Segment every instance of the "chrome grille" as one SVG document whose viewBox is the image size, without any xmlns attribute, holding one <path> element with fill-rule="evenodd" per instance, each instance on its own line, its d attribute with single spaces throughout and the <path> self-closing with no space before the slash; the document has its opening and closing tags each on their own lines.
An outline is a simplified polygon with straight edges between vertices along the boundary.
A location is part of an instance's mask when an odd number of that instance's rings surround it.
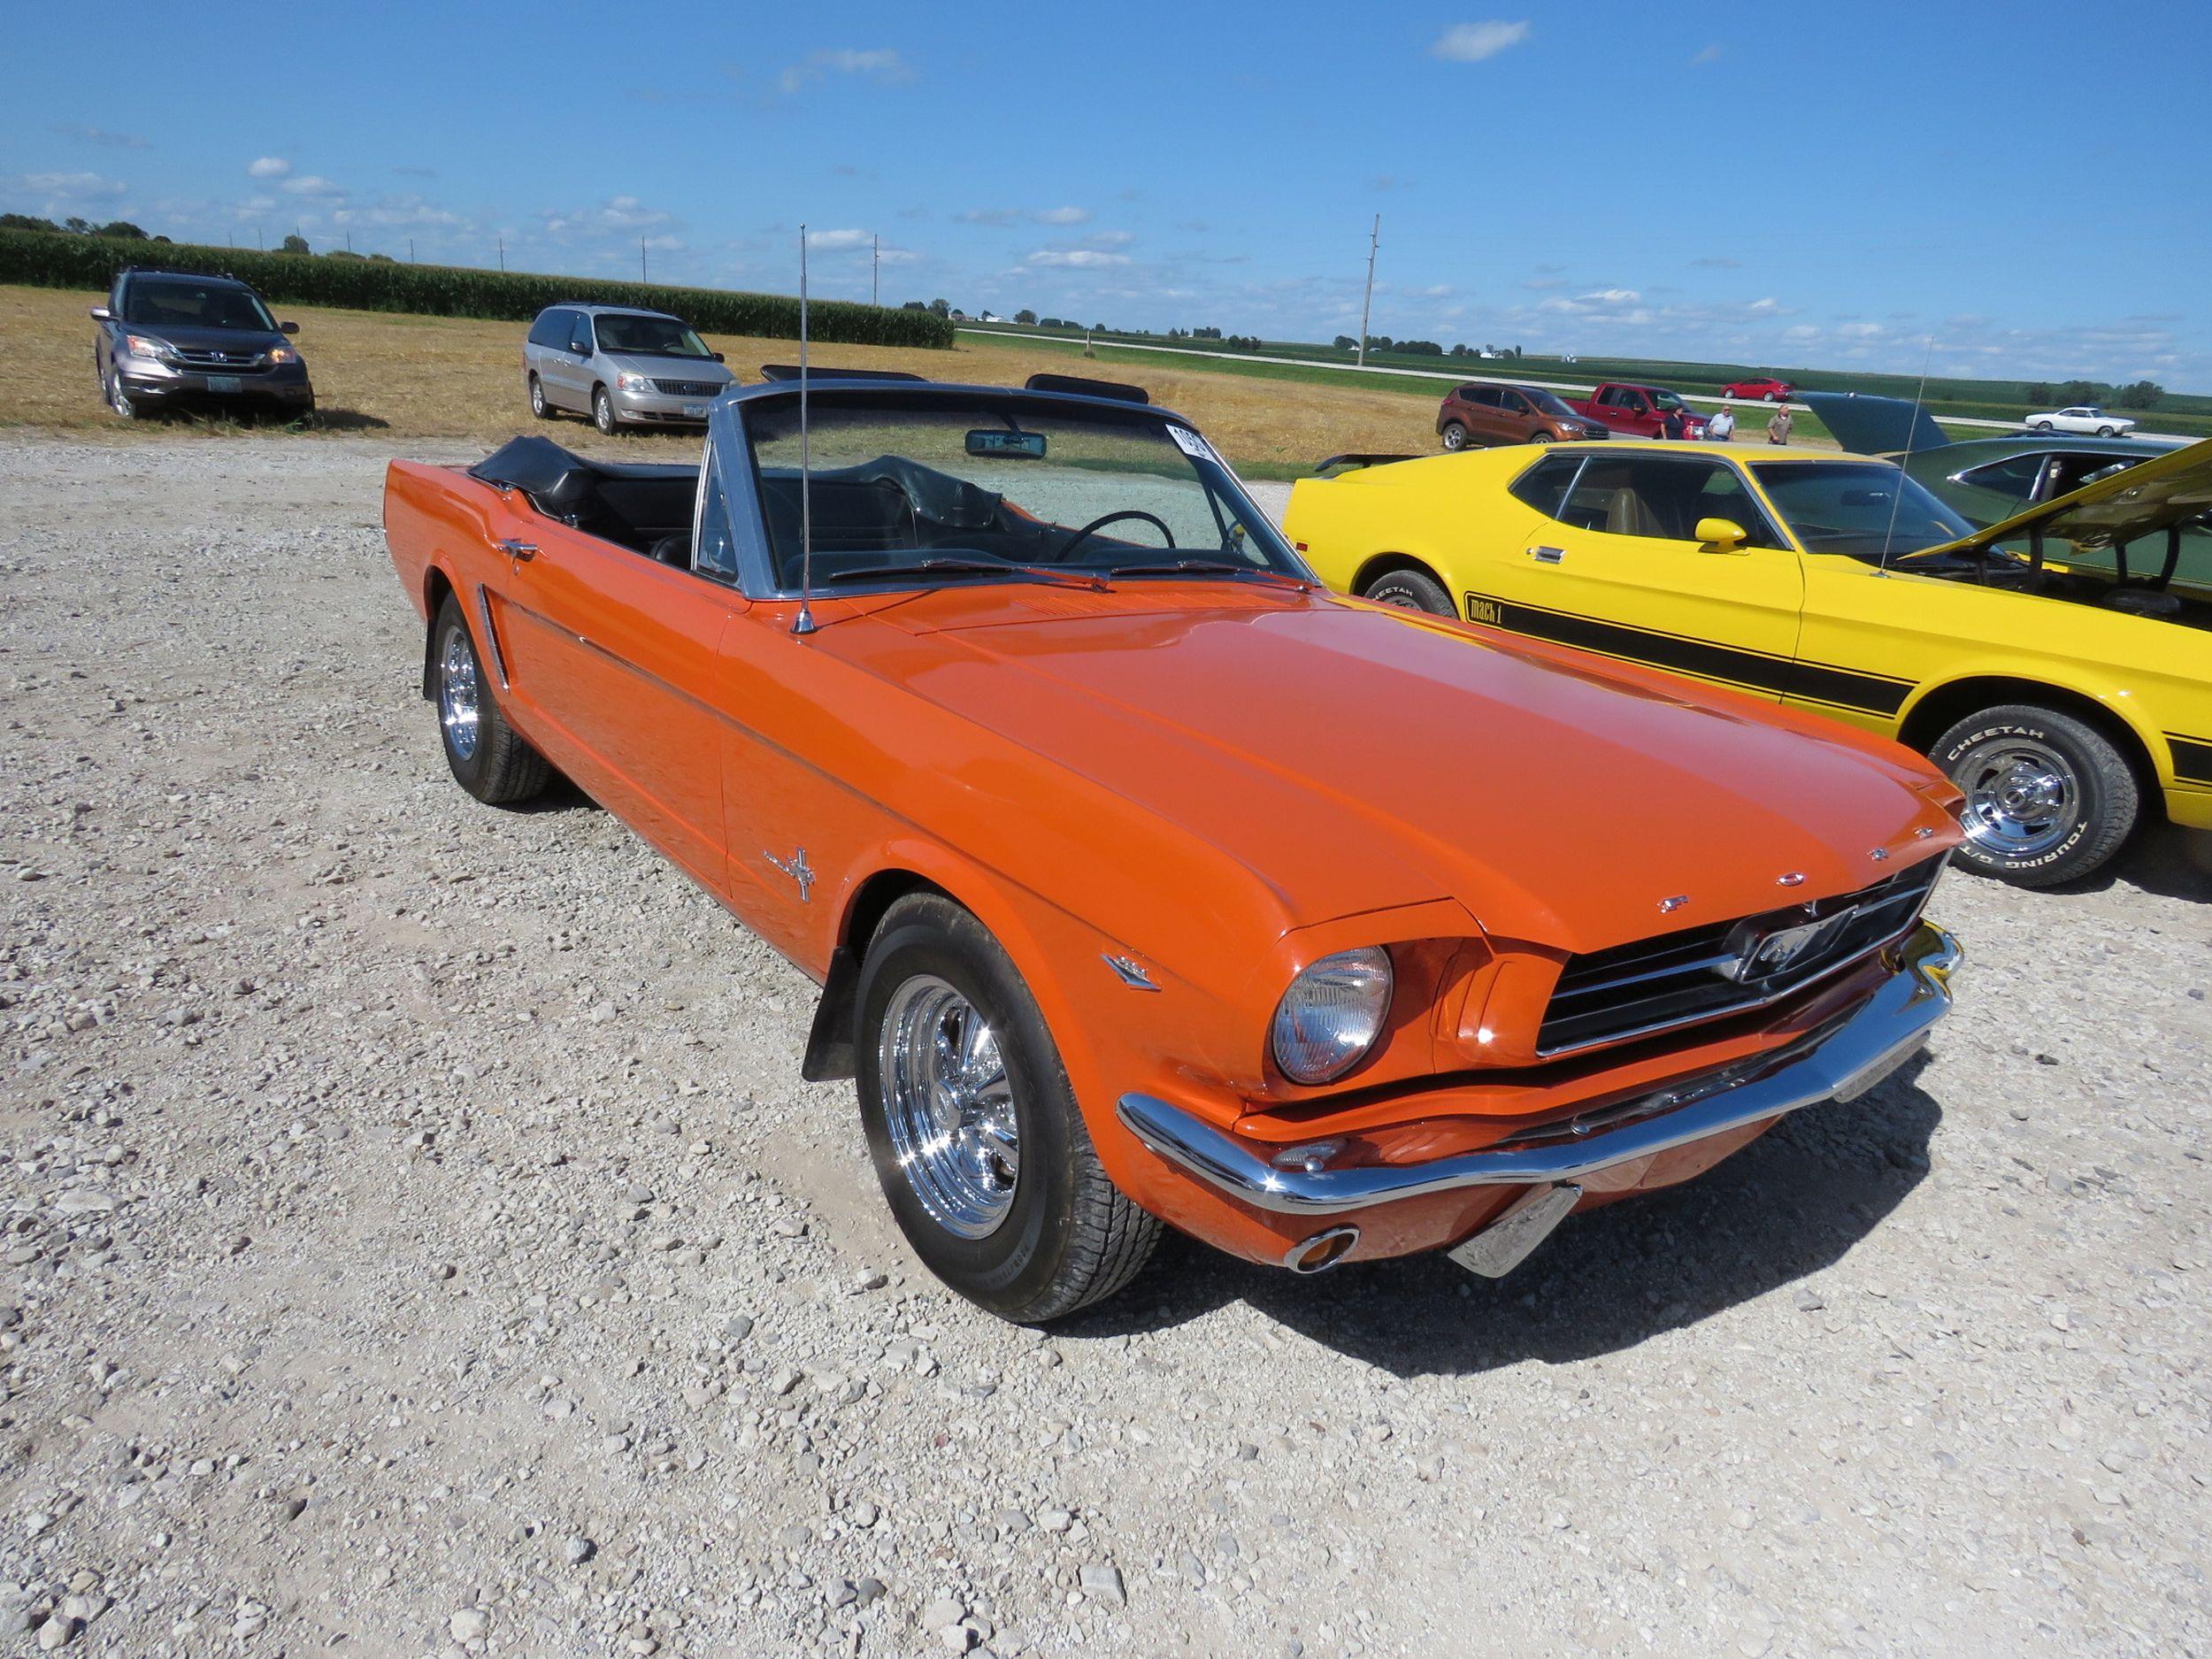
<svg viewBox="0 0 2212 1659">
<path fill-rule="evenodd" d="M 258 348 L 226 349 L 217 348 L 178 349 L 173 352 L 179 363 L 190 367 L 233 371 L 259 366 L 262 352 Z"/>
<path fill-rule="evenodd" d="M 1692 928 L 1569 958 L 1539 1032 L 1538 1052 L 1547 1057 L 1768 1005 L 1824 979 L 1903 936 L 1917 920 L 1947 857 L 1930 858 L 1866 889 L 1739 920 Z M 1787 955 L 1770 964 L 1763 956 L 1777 950 Z"/>
<path fill-rule="evenodd" d="M 724 388 L 718 383 L 670 379 L 656 379 L 653 383 L 657 391 L 663 395 L 695 397 L 714 397 Z"/>
</svg>

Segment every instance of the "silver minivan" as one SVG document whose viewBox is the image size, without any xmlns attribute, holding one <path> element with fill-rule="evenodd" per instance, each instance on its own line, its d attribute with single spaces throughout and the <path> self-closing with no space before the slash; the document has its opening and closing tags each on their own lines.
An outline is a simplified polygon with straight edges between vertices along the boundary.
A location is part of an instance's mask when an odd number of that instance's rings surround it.
<svg viewBox="0 0 2212 1659">
<path fill-rule="evenodd" d="M 718 354 L 710 351 L 689 325 L 670 314 L 584 303 L 564 303 L 543 310 L 530 326 L 524 351 L 526 388 L 533 414 L 549 420 L 560 410 L 588 415 L 603 434 L 630 425 L 703 426 L 710 403 L 736 381 Z"/>
</svg>

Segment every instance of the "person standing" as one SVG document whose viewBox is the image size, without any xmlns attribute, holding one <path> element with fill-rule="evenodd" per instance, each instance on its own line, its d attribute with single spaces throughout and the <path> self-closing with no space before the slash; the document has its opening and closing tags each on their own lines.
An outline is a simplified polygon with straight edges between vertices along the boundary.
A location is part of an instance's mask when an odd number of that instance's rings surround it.
<svg viewBox="0 0 2212 1659">
<path fill-rule="evenodd" d="M 1716 442 L 1726 442 L 1732 439 L 1735 427 L 1735 420 L 1732 408 L 1724 404 L 1715 414 L 1709 418 L 1705 429 L 1707 439 Z"/>
<path fill-rule="evenodd" d="M 1776 412 L 1767 424 L 1766 432 L 1768 442 L 1775 445 L 1785 445 L 1788 443 L 1793 423 L 1791 411 L 1785 405 Z"/>
</svg>

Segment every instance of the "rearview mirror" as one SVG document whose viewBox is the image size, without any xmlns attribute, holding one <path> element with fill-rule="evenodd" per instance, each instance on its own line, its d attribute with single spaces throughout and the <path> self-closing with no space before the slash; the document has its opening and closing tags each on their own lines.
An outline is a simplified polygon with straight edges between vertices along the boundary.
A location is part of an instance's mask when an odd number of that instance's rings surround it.
<svg viewBox="0 0 2212 1659">
<path fill-rule="evenodd" d="M 1747 532 L 1734 521 L 1717 517 L 1710 517 L 1699 519 L 1694 527 L 1694 536 L 1706 551 L 1727 553 L 1740 551 L 1747 537 Z"/>
<path fill-rule="evenodd" d="M 296 336 L 299 331 L 299 325 L 294 321 L 283 321 L 279 323 L 279 329 L 280 333 L 288 336 Z"/>
<path fill-rule="evenodd" d="M 972 429 L 966 434 L 965 450 L 970 457 L 1043 459 L 1047 455 L 1048 442 L 1046 434 L 995 428 Z"/>
</svg>

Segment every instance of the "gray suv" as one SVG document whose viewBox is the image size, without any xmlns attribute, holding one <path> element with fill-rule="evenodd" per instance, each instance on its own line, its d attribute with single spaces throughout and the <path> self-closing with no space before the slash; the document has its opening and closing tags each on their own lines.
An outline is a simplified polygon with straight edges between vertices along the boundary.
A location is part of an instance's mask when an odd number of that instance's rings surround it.
<svg viewBox="0 0 2212 1659">
<path fill-rule="evenodd" d="M 530 328 L 524 351 L 526 388 L 534 415 L 550 419 L 560 409 L 587 414 L 602 433 L 611 434 L 626 425 L 704 425 L 710 403 L 736 381 L 718 354 L 709 351 L 692 327 L 672 315 L 583 303 L 563 303 L 541 311 Z"/>
<path fill-rule="evenodd" d="M 114 278 L 107 304 L 90 310 L 97 326 L 93 357 L 104 400 L 124 419 L 139 418 L 157 408 L 186 404 L 246 406 L 297 418 L 314 410 L 314 396 L 305 365 L 290 341 L 297 325 L 276 322 L 252 288 L 233 278 L 127 268 Z"/>
</svg>

